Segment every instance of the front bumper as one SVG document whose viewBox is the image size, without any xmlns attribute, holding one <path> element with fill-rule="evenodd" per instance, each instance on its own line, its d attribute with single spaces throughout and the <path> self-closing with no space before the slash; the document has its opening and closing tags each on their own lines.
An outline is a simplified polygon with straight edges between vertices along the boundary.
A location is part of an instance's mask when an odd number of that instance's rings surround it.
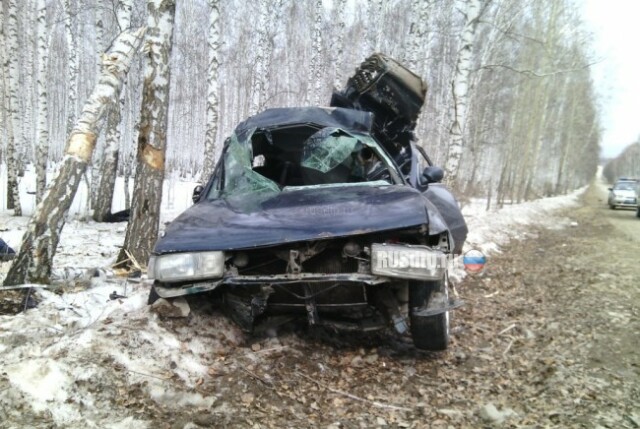
<svg viewBox="0 0 640 429">
<path fill-rule="evenodd" d="M 163 298 L 170 298 L 204 292 L 212 291 L 223 285 L 232 285 L 237 286 L 248 285 L 285 285 L 309 283 L 327 283 L 331 282 L 376 285 L 387 283 L 391 281 L 391 278 L 374 275 L 357 273 L 337 274 L 311 273 L 301 273 L 297 274 L 261 275 L 238 275 L 226 277 L 219 280 L 198 282 L 173 286 L 168 286 L 155 282 L 154 287 L 158 295 Z"/>
<path fill-rule="evenodd" d="M 610 205 L 614 206 L 627 207 L 636 207 L 637 205 L 637 199 L 636 197 L 626 196 L 610 196 L 608 200 Z"/>
<path fill-rule="evenodd" d="M 158 295 L 163 298 L 170 298 L 211 291 L 223 286 L 263 286 L 306 285 L 321 283 L 329 283 L 373 286 L 388 283 L 397 279 L 430 281 L 442 279 L 448 267 L 447 255 L 443 251 L 420 245 L 398 244 L 380 244 L 374 243 L 366 253 L 371 255 L 370 262 L 360 258 L 357 272 L 300 272 L 277 274 L 261 274 L 245 275 L 239 274 L 235 267 L 228 268 L 221 279 L 211 279 L 184 281 L 179 283 L 155 281 L 153 285 Z M 290 253 L 290 263 L 299 267 L 300 261 L 295 262 L 299 254 L 297 251 Z"/>
</svg>

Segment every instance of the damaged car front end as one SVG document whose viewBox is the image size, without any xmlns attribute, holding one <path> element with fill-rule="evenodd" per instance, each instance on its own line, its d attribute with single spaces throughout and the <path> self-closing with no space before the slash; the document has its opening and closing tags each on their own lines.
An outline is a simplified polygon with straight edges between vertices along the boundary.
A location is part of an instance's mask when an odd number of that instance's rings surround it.
<svg viewBox="0 0 640 429">
<path fill-rule="evenodd" d="M 438 182 L 438 169 L 429 165 L 422 172 L 419 165 L 430 162 L 411 141 L 418 109 L 406 115 L 379 97 L 363 107 L 362 100 L 376 92 L 389 93 L 388 82 L 395 83 L 398 96 L 407 97 L 407 91 L 424 100 L 420 78 L 408 72 L 384 81 L 385 72 L 372 77 L 368 87 L 354 89 L 353 77 L 345 92 L 334 95 L 333 108 L 314 107 L 269 109 L 242 122 L 225 144 L 220 161 L 207 185 L 196 189 L 193 206 L 173 221 L 156 244 L 148 269 L 155 297 L 169 298 L 216 290 L 228 315 L 247 332 L 292 318 L 305 317 L 309 324 L 344 330 L 370 331 L 392 327 L 401 334 L 410 332 L 417 348 L 439 351 L 447 347 L 449 336 L 449 311 L 458 305 L 448 297 L 447 268 L 451 255 L 459 252 L 466 236 L 466 226 L 454 197 Z M 398 64 L 380 55 L 377 68 Z M 402 85 L 401 79 L 411 80 L 412 89 Z"/>
</svg>

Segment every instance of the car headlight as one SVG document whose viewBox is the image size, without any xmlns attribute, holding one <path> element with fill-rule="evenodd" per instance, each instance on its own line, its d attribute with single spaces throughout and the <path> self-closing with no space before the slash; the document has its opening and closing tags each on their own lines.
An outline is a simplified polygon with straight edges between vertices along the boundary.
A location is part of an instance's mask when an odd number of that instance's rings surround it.
<svg viewBox="0 0 640 429">
<path fill-rule="evenodd" d="M 219 251 L 214 251 L 210 252 L 179 253 L 153 256 L 150 259 L 148 272 L 150 277 L 161 282 L 174 282 L 208 278 L 219 278 L 223 276 L 224 268 L 224 253 Z"/>
<path fill-rule="evenodd" d="M 427 280 L 438 280 L 442 278 L 447 268 L 447 260 L 446 256 L 443 252 L 422 246 L 385 244 L 372 244 L 372 255 L 371 267 L 372 273 L 377 275 L 410 279 Z"/>
</svg>

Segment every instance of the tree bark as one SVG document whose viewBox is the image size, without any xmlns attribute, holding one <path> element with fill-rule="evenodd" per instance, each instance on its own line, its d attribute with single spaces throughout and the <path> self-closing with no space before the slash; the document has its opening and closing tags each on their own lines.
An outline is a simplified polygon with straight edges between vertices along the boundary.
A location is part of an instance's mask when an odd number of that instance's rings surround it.
<svg viewBox="0 0 640 429">
<path fill-rule="evenodd" d="M 427 50 L 431 42 L 427 37 L 427 28 L 429 16 L 429 11 L 432 5 L 430 0 L 412 0 L 410 10 L 414 18 L 411 24 L 408 45 L 407 61 L 409 69 L 417 73 L 422 69 L 421 63 L 427 55 Z"/>
<path fill-rule="evenodd" d="M 146 60 L 140 130 L 138 139 L 137 168 L 133 194 L 132 207 L 123 248 L 118 257 L 119 263 L 129 259 L 129 267 L 133 262 L 145 267 L 158 234 L 162 190 L 165 168 L 166 137 L 168 121 L 168 109 L 170 82 L 170 75 L 169 61 L 171 54 L 175 13 L 175 0 L 148 0 L 148 35 L 145 44 Z"/>
<path fill-rule="evenodd" d="M 64 0 L 65 18 L 65 35 L 67 43 L 68 67 L 68 95 L 67 118 L 67 135 L 70 135 L 73 128 L 76 115 L 78 99 L 78 76 L 80 68 L 79 65 L 79 58 L 77 42 L 74 26 L 73 25 L 76 21 L 77 10 L 73 9 L 74 0 Z"/>
<path fill-rule="evenodd" d="M 38 0 L 37 5 L 37 54 L 38 60 L 37 83 L 36 83 L 38 98 L 37 134 L 36 167 L 36 203 L 42 202 L 46 187 L 47 158 L 49 149 L 47 91 L 47 70 L 48 54 L 46 22 L 46 0 Z"/>
<path fill-rule="evenodd" d="M 216 154 L 216 144 L 218 125 L 218 115 L 219 111 L 218 98 L 218 79 L 219 57 L 220 33 L 220 26 L 219 19 L 220 15 L 219 6 L 219 0 L 209 0 L 210 9 L 208 44 L 208 83 L 207 112 L 203 171 L 200 180 L 203 184 L 207 181 L 213 172 L 215 166 Z"/>
<path fill-rule="evenodd" d="M 346 0 L 338 0 L 335 13 L 336 15 L 337 29 L 334 44 L 335 55 L 334 60 L 334 89 L 340 89 L 344 83 L 345 78 L 342 74 L 342 68 L 344 60 L 344 38 L 346 30 L 345 13 L 346 15 Z"/>
<path fill-rule="evenodd" d="M 107 118 L 107 127 L 104 150 L 101 163 L 99 167 L 100 173 L 96 179 L 99 183 L 97 187 L 94 205 L 93 218 L 95 222 L 103 222 L 109 220 L 111 213 L 112 203 L 117 175 L 119 153 L 121 134 L 120 129 L 121 113 L 124 109 L 124 92 L 119 97 L 119 103 L 115 104 L 110 108 Z M 123 31 L 128 30 L 131 22 L 131 13 L 133 0 L 120 0 L 117 5 L 116 14 L 117 21 L 119 28 Z"/>
<path fill-rule="evenodd" d="M 260 0 L 258 3 L 259 12 L 257 29 L 258 33 L 258 41 L 257 52 L 255 62 L 255 69 L 253 82 L 253 86 L 250 98 L 251 102 L 249 110 L 250 115 L 254 115 L 261 109 L 265 99 L 262 98 L 266 92 L 267 66 L 267 54 L 266 47 L 268 43 L 268 34 L 267 30 L 268 22 L 269 4 L 267 0 Z"/>
<path fill-rule="evenodd" d="M 464 144 L 464 131 L 468 102 L 469 77 L 471 72 L 473 48 L 478 22 L 483 10 L 483 0 L 464 0 L 465 23 L 461 37 L 461 44 L 458 54 L 454 76 L 451 84 L 453 99 L 453 116 L 450 131 L 451 136 L 445 168 L 445 183 L 456 189 L 458 180 L 458 172 Z"/>
<path fill-rule="evenodd" d="M 9 285 L 21 284 L 26 282 L 43 283 L 49 282 L 53 260 L 65 220 L 81 179 L 86 170 L 94 149 L 101 122 L 108 106 L 117 103 L 119 94 L 133 57 L 141 42 L 144 34 L 144 28 L 135 32 L 124 32 L 117 38 L 108 54 L 104 57 L 102 73 L 97 84 L 87 102 L 69 138 L 61 168 L 45 195 L 43 201 L 38 204 L 25 233 L 20 251 L 6 277 L 4 284 Z"/>
<path fill-rule="evenodd" d="M 22 216 L 22 209 L 19 196 L 18 165 L 19 161 L 16 155 L 16 141 L 20 127 L 20 119 L 18 91 L 19 81 L 18 60 L 15 55 L 18 51 L 18 35 L 17 4 L 16 0 L 9 0 L 8 5 L 8 16 L 6 28 L 6 49 L 4 53 L 6 68 L 6 80 L 8 91 L 8 96 L 5 108 L 8 113 L 7 130 L 7 144 L 6 148 L 7 168 L 7 209 L 14 209 L 14 216 Z"/>
<path fill-rule="evenodd" d="M 309 85 L 308 96 L 309 104 L 314 105 L 320 105 L 320 96 L 322 84 L 323 70 L 322 62 L 320 57 L 322 52 L 322 21 L 324 8 L 322 0 L 315 0 L 313 38 L 311 65 L 309 69 Z"/>
</svg>

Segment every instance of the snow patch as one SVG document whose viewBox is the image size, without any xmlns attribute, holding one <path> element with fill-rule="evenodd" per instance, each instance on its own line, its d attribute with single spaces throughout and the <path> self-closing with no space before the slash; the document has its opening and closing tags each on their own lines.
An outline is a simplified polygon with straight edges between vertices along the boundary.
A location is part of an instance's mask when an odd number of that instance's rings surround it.
<svg viewBox="0 0 640 429">
<path fill-rule="evenodd" d="M 179 407 L 185 407 L 205 409 L 211 408 L 216 398 L 212 397 L 204 397 L 198 393 L 179 392 L 160 386 L 155 386 L 150 390 L 150 394 L 153 399 L 160 404 L 172 407 L 178 406 Z"/>
<path fill-rule="evenodd" d="M 35 411 L 42 411 L 48 408 L 48 402 L 56 401 L 61 402 L 65 402 L 68 397 L 66 390 L 62 387 L 69 384 L 70 380 L 68 374 L 63 373 L 62 367 L 52 360 L 47 360 L 43 362 L 26 361 L 12 366 L 10 372 L 8 373 L 9 379 L 14 386 L 31 396 L 31 404 Z"/>
</svg>

